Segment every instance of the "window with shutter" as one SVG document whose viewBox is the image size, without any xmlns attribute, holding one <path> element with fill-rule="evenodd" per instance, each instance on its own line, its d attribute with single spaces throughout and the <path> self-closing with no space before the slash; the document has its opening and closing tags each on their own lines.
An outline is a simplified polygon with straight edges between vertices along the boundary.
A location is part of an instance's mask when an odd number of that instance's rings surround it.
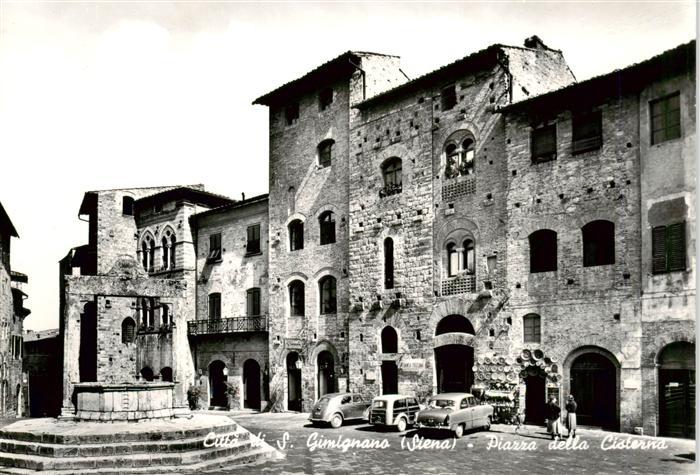
<svg viewBox="0 0 700 475">
<path fill-rule="evenodd" d="M 652 271 L 655 273 L 661 273 L 666 271 L 666 226 L 660 226 L 652 229 Z"/>
<path fill-rule="evenodd" d="M 260 239 L 260 225 L 256 224 L 247 228 L 247 236 L 246 253 L 247 255 L 258 254 L 261 252 Z"/>
<path fill-rule="evenodd" d="M 209 295 L 209 320 L 219 320 L 221 317 L 221 293 L 213 293 Z"/>
<path fill-rule="evenodd" d="M 686 270 L 686 251 L 685 222 L 681 222 L 666 226 L 660 226 L 652 228 L 652 273 L 660 273 L 683 270 Z"/>
<path fill-rule="evenodd" d="M 652 145 L 680 137 L 681 136 L 680 113 L 680 94 L 677 92 L 673 94 L 650 102 L 651 122 L 651 141 Z"/>
<path fill-rule="evenodd" d="M 572 119 L 572 151 L 574 154 L 592 150 L 599 148 L 602 144 L 602 120 L 600 111 L 593 111 L 595 112 L 583 113 L 574 115 Z"/>
<path fill-rule="evenodd" d="M 530 314 L 523 317 L 523 332 L 524 342 L 529 343 L 537 343 L 541 342 L 540 316 L 535 314 Z"/>
<path fill-rule="evenodd" d="M 531 147 L 532 163 L 539 163 L 549 161 L 556 158 L 556 124 L 551 125 L 532 130 L 531 137 Z"/>
<path fill-rule="evenodd" d="M 247 316 L 256 316 L 260 315 L 260 288 L 253 288 L 247 290 Z"/>
<path fill-rule="evenodd" d="M 217 233 L 209 236 L 210 240 L 209 252 L 207 260 L 209 262 L 216 262 L 221 260 L 221 254 L 222 256 L 221 247 L 221 233 Z"/>
</svg>

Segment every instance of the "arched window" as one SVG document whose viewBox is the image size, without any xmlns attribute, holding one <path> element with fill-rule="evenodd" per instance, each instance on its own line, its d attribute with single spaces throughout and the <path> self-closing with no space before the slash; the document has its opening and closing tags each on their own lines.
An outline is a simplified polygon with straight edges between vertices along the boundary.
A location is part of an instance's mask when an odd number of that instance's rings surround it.
<svg viewBox="0 0 700 475">
<path fill-rule="evenodd" d="M 320 245 L 335 243 L 336 241 L 335 220 L 334 213 L 330 211 L 326 211 L 319 216 L 320 238 Z"/>
<path fill-rule="evenodd" d="M 398 353 L 398 338 L 396 330 L 392 326 L 387 326 L 382 330 L 381 337 L 381 353 Z"/>
<path fill-rule="evenodd" d="M 545 229 L 536 231 L 529 235 L 530 255 L 530 273 L 557 271 L 557 232 Z"/>
<path fill-rule="evenodd" d="M 128 317 L 123 320 L 121 327 L 121 331 L 122 343 L 125 344 L 132 343 L 135 338 L 135 323 L 133 319 Z"/>
<path fill-rule="evenodd" d="M 153 370 L 149 367 L 144 367 L 140 372 L 141 377 L 146 381 L 153 381 L 154 377 L 154 375 Z"/>
<path fill-rule="evenodd" d="M 615 236 L 614 223 L 603 220 L 597 220 L 586 224 L 582 228 L 583 252 L 583 263 L 584 267 L 614 264 L 615 260 Z"/>
<path fill-rule="evenodd" d="M 134 212 L 134 198 L 129 196 L 122 196 L 123 215 L 133 216 Z"/>
<path fill-rule="evenodd" d="M 400 158 L 396 157 L 392 157 L 385 161 L 382 167 L 382 171 L 384 182 L 384 188 L 380 192 L 380 197 L 388 196 L 402 192 L 402 162 Z"/>
<path fill-rule="evenodd" d="M 299 250 L 303 249 L 304 243 L 304 225 L 302 221 L 297 219 L 290 222 L 288 226 L 290 243 L 290 250 L 292 251 Z"/>
<path fill-rule="evenodd" d="M 162 381 L 167 382 L 173 382 L 173 372 L 172 368 L 168 367 L 163 367 L 160 372 L 161 378 Z"/>
<path fill-rule="evenodd" d="M 318 152 L 318 157 L 319 165 L 323 167 L 327 167 L 331 166 L 332 162 L 332 150 L 335 143 L 332 139 L 328 139 L 323 141 L 319 144 L 317 148 Z"/>
<path fill-rule="evenodd" d="M 141 244 L 142 260 L 142 264 L 144 268 L 147 272 L 152 272 L 155 264 L 155 242 L 153 238 L 149 233 L 143 239 Z"/>
<path fill-rule="evenodd" d="M 523 341 L 526 343 L 541 343 L 541 327 L 540 316 L 536 314 L 529 314 L 523 317 Z"/>
<path fill-rule="evenodd" d="M 167 237 L 164 236 L 161 241 L 162 257 L 162 267 L 163 271 L 168 269 L 169 257 L 169 243 Z"/>
<path fill-rule="evenodd" d="M 336 313 L 337 309 L 336 286 L 336 279 L 332 276 L 324 276 L 319 282 L 320 306 L 320 314 L 329 314 Z"/>
<path fill-rule="evenodd" d="M 168 267 L 171 269 L 175 269 L 176 257 L 175 249 L 176 245 L 176 238 L 175 234 L 170 235 L 169 257 L 169 263 Z"/>
<path fill-rule="evenodd" d="M 449 243 L 447 246 L 447 254 L 448 276 L 451 277 L 455 277 L 460 269 L 459 260 L 459 254 L 454 243 Z"/>
<path fill-rule="evenodd" d="M 384 285 L 385 289 L 394 289 L 394 244 L 392 238 L 386 238 L 384 241 Z"/>
<path fill-rule="evenodd" d="M 448 277 L 453 277 L 457 275 L 461 272 L 465 272 L 469 274 L 473 274 L 475 270 L 475 245 L 473 239 L 467 238 L 462 241 L 460 248 L 453 242 L 449 242 L 446 247 L 447 257 L 447 269 Z"/>
<path fill-rule="evenodd" d="M 144 270 L 148 271 L 148 256 L 149 254 L 148 245 L 145 239 L 141 245 L 141 251 L 142 265 L 144 269 Z"/>
<path fill-rule="evenodd" d="M 155 314 L 154 303 L 151 298 L 141 298 L 139 301 L 140 309 L 139 307 L 141 318 L 141 326 L 146 327 L 155 327 Z"/>
<path fill-rule="evenodd" d="M 465 316 L 453 314 L 445 317 L 440 320 L 437 325 L 435 335 L 440 335 L 446 333 L 460 333 L 475 334 L 474 328 L 469 320 Z"/>
<path fill-rule="evenodd" d="M 289 285 L 289 291 L 290 313 L 291 316 L 305 316 L 305 287 L 303 282 L 298 280 L 294 280 Z"/>
<path fill-rule="evenodd" d="M 164 326 L 170 325 L 172 322 L 172 318 L 170 312 L 169 306 L 165 304 L 161 304 L 161 324 Z"/>
<path fill-rule="evenodd" d="M 453 178 L 459 176 L 474 175 L 474 166 L 475 144 L 473 139 L 466 131 L 461 131 L 450 138 L 445 146 L 446 168 L 445 174 L 446 178 Z"/>
<path fill-rule="evenodd" d="M 210 320 L 217 320 L 221 319 L 221 293 L 211 293 L 208 297 L 208 314 Z"/>
<path fill-rule="evenodd" d="M 462 250 L 463 258 L 463 264 L 464 268 L 469 274 L 473 274 L 475 270 L 475 250 L 474 241 L 470 239 L 465 239 L 463 242 L 463 252 Z"/>
</svg>

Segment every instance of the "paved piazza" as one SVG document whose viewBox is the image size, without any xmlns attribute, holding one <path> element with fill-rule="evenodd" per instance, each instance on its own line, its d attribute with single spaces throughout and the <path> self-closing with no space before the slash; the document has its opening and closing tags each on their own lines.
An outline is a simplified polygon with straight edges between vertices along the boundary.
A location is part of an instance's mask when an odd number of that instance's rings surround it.
<svg viewBox="0 0 700 475">
<path fill-rule="evenodd" d="M 346 425 L 339 429 L 311 427 L 306 418 L 307 414 L 280 414 L 253 414 L 237 415 L 233 418 L 256 435 L 259 431 L 266 441 L 274 446 L 286 443 L 284 460 L 266 463 L 244 469 L 246 473 L 290 474 L 331 473 L 414 474 L 493 473 L 601 473 L 620 474 L 643 473 L 657 474 L 696 473 L 695 442 L 687 440 L 631 436 L 624 434 L 581 429 L 575 446 L 570 450 L 549 450 L 550 440 L 542 428 L 527 425 L 516 434 L 512 426 L 494 425 L 490 432 L 467 433 L 459 441 L 450 437 L 425 440 L 443 444 L 447 447 L 411 450 L 415 431 L 411 429 L 404 434 L 377 431 L 365 423 Z M 313 443 L 337 439 L 347 442 L 364 440 L 389 445 L 386 449 L 352 449 L 318 448 L 312 450 Z M 667 446 L 667 448 L 604 450 L 613 439 L 623 444 L 627 439 Z M 488 447 L 496 437 L 503 447 L 514 444 L 534 446 L 534 450 L 500 450 Z M 233 471 L 224 473 L 241 473 Z"/>
</svg>

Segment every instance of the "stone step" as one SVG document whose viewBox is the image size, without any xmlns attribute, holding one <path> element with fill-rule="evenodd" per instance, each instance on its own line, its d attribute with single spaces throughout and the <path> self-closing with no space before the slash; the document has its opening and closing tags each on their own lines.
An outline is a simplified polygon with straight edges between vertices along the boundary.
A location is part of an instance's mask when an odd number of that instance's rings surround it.
<svg viewBox="0 0 700 475">
<path fill-rule="evenodd" d="M 94 443 L 84 444 L 60 444 L 7 439 L 0 439 L 0 452 L 62 458 L 75 457 L 110 456 L 115 455 L 146 453 L 172 453 L 203 449 L 207 434 L 198 437 L 174 440 L 150 440 L 134 442 L 111 442 L 98 444 Z M 225 432 L 214 432 L 218 436 L 229 435 L 231 440 L 246 440 L 250 437 L 250 433 L 237 427 L 235 431 Z"/>
<path fill-rule="evenodd" d="M 244 456 L 248 453 L 257 453 L 257 448 L 253 446 L 252 441 L 248 439 L 220 448 L 208 448 L 178 453 L 150 453 L 124 454 L 108 456 L 68 457 L 46 457 L 38 455 L 20 454 L 0 452 L 0 464 L 4 470 L 15 468 L 38 471 L 53 470 L 68 470 L 74 472 L 78 470 L 82 473 L 89 471 L 110 469 L 119 471 L 150 467 L 157 468 L 160 473 L 167 473 L 166 466 L 187 466 L 205 463 L 215 463 L 217 460 L 239 455 Z"/>
<path fill-rule="evenodd" d="M 110 444 L 122 442 L 171 441 L 184 439 L 205 438 L 208 433 L 213 431 L 217 434 L 235 432 L 239 426 L 236 422 L 231 421 L 231 423 L 205 428 L 160 431 L 156 430 L 150 431 L 136 432 L 138 428 L 138 423 L 134 423 L 134 432 L 87 433 L 65 434 L 45 433 L 0 429 L 0 439 L 38 443 L 61 444 Z M 103 423 L 107 429 L 110 423 Z"/>
</svg>

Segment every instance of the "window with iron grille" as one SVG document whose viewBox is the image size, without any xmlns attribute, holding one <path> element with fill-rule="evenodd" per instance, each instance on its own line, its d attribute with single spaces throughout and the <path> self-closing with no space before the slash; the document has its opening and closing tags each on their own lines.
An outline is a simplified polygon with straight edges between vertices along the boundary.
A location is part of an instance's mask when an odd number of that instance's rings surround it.
<svg viewBox="0 0 700 475">
<path fill-rule="evenodd" d="M 450 85 L 446 86 L 441 89 L 441 108 L 443 111 L 450 110 L 455 106 L 457 102 L 456 91 L 455 84 Z"/>
<path fill-rule="evenodd" d="M 125 344 L 132 343 L 135 338 L 135 321 L 131 318 L 128 317 L 123 320 L 122 325 L 122 343 Z"/>
<path fill-rule="evenodd" d="M 246 254 L 250 255 L 253 254 L 258 254 L 261 252 L 260 237 L 260 224 L 255 224 L 247 227 L 247 233 Z"/>
<path fill-rule="evenodd" d="M 657 226 L 652 229 L 652 273 L 662 273 L 674 271 L 681 271 L 686 269 L 686 239 L 685 222 L 664 226 Z"/>
<path fill-rule="evenodd" d="M 588 223 L 582 227 L 583 251 L 583 263 L 584 267 L 615 264 L 615 236 L 614 223 L 603 220 L 598 220 Z"/>
<path fill-rule="evenodd" d="M 523 331 L 524 329 L 523 341 L 526 343 L 541 343 L 541 320 L 539 315 L 534 314 L 530 314 L 523 317 Z"/>
<path fill-rule="evenodd" d="M 221 234 L 219 233 L 209 235 L 210 242 L 209 245 L 209 253 L 207 259 L 208 262 L 216 262 L 221 260 L 222 253 L 221 242 Z"/>
<path fill-rule="evenodd" d="M 402 162 L 400 158 L 396 157 L 392 157 L 385 161 L 382 167 L 382 171 L 384 182 L 384 188 L 380 192 L 380 197 L 390 196 L 402 192 Z"/>
<path fill-rule="evenodd" d="M 680 110 L 680 95 L 678 92 L 671 95 L 650 102 L 651 126 L 651 145 L 681 137 Z"/>
<path fill-rule="evenodd" d="M 305 287 L 303 282 L 297 280 L 290 283 L 289 286 L 290 312 L 291 316 L 305 316 Z"/>
<path fill-rule="evenodd" d="M 293 220 L 288 226 L 289 235 L 290 243 L 290 251 L 294 251 L 303 249 L 304 245 L 304 226 L 302 220 Z"/>
<path fill-rule="evenodd" d="M 601 147 L 602 143 L 602 118 L 600 110 L 591 112 L 574 114 L 572 118 L 572 153 L 575 154 L 597 149 Z"/>
<path fill-rule="evenodd" d="M 246 300 L 247 306 L 247 316 L 258 316 L 261 314 L 260 301 L 260 288 L 252 288 L 247 290 Z"/>
<path fill-rule="evenodd" d="M 335 222 L 334 213 L 330 211 L 326 211 L 320 215 L 319 219 L 320 233 L 320 244 L 322 245 L 331 244 L 336 242 L 336 237 Z"/>
<path fill-rule="evenodd" d="M 332 153 L 335 142 L 330 139 L 328 139 L 321 142 L 318 146 L 318 155 L 319 165 L 325 168 L 331 166 L 332 162 Z"/>
<path fill-rule="evenodd" d="M 319 108 L 321 111 L 325 110 L 330 107 L 333 101 L 333 88 L 327 88 L 320 91 L 319 96 Z"/>
<path fill-rule="evenodd" d="M 541 128 L 533 129 L 531 133 L 531 154 L 533 163 L 539 163 L 549 161 L 556 158 L 556 125 L 552 124 Z"/>
<path fill-rule="evenodd" d="M 217 320 L 221 319 L 221 293 L 213 293 L 209 294 L 208 301 L 208 312 L 210 320 Z"/>
<path fill-rule="evenodd" d="M 299 115 L 299 103 L 293 103 L 286 106 L 284 111 L 286 124 L 288 125 L 292 125 L 298 121 Z"/>
<path fill-rule="evenodd" d="M 337 312 L 336 285 L 336 279 L 332 276 L 326 276 L 319 281 L 319 292 L 321 297 L 320 314 L 331 314 Z"/>
<path fill-rule="evenodd" d="M 530 255 L 530 273 L 557 271 L 557 232 L 545 229 L 536 231 L 529 235 Z"/>
</svg>

